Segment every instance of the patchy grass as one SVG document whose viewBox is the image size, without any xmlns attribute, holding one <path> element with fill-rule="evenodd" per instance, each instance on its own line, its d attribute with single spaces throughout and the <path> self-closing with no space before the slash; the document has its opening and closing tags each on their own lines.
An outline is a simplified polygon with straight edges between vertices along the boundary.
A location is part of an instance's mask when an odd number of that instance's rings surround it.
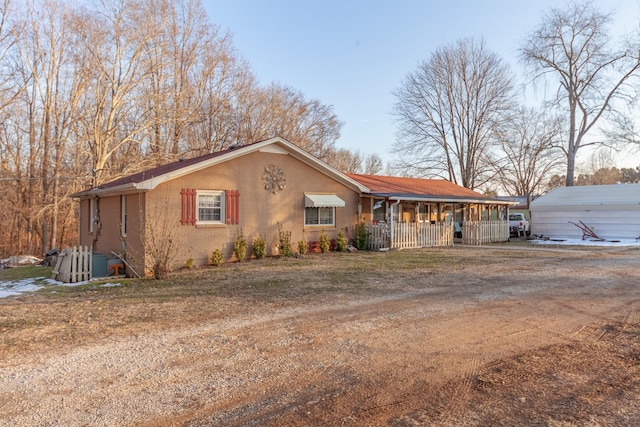
<svg viewBox="0 0 640 427">
<path fill-rule="evenodd" d="M 74 287 L 48 286 L 35 294 L 26 294 L 0 300 L 0 360 L 16 356 L 97 341 L 109 337 L 136 334 L 142 331 L 163 330 L 215 321 L 229 316 L 296 306 L 330 304 L 338 300 L 343 302 L 363 297 L 382 296 L 423 289 L 433 285 L 431 277 L 438 273 L 468 271 L 483 266 L 504 263 L 503 251 L 456 247 L 400 251 L 316 254 L 289 258 L 268 258 L 241 263 L 229 263 L 222 266 L 180 271 L 163 280 L 139 279 L 116 279 L 121 286 L 105 287 L 101 285 L 115 280 L 94 281 Z M 40 276 L 50 274 L 50 269 L 27 267 L 20 272 L 25 276 L 36 273 Z"/>
<path fill-rule="evenodd" d="M 133 282 L 137 282 L 137 279 L 119 278 L 105 279 L 94 280 L 77 285 L 69 286 L 69 284 L 53 285 L 49 285 L 39 290 L 38 295 L 50 298 L 83 298 L 81 297 L 101 294 L 108 295 L 112 293 L 114 289 L 130 286 Z M 103 285 L 112 283 L 119 285 L 115 287 L 106 286 Z"/>
<path fill-rule="evenodd" d="M 24 266 L 8 268 L 4 270 L 0 270 L 0 281 L 6 281 L 19 280 L 31 278 L 46 277 L 51 277 L 53 267 L 32 266 L 28 266 Z"/>
</svg>

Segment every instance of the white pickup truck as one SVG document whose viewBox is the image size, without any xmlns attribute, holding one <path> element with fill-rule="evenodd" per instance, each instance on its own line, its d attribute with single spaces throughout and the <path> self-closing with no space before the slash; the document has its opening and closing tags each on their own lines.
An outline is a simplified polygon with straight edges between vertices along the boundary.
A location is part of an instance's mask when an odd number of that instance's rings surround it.
<svg viewBox="0 0 640 427">
<path fill-rule="evenodd" d="M 524 214 L 520 213 L 509 213 L 509 220 L 510 232 L 512 235 L 523 236 L 530 236 L 530 225 L 527 219 Z"/>
</svg>

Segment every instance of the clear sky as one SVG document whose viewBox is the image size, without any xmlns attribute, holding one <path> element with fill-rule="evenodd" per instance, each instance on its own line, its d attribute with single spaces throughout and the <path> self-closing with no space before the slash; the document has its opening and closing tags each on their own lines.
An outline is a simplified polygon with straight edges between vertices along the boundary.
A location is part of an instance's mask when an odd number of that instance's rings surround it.
<svg viewBox="0 0 640 427">
<path fill-rule="evenodd" d="M 344 124 L 336 147 L 358 150 L 363 154 L 376 153 L 386 159 L 395 140 L 395 126 L 391 112 L 395 100 L 393 93 L 407 74 L 411 72 L 437 48 L 465 37 L 484 38 L 488 48 L 500 55 L 518 76 L 523 69 L 517 61 L 517 50 L 522 39 L 541 22 L 543 11 L 566 4 L 557 0 L 516 1 L 512 0 L 315 0 L 203 0 L 211 21 L 233 36 L 233 43 L 240 55 L 248 61 L 258 79 L 265 84 L 275 82 L 302 91 L 307 99 L 318 99 L 324 104 L 333 106 L 335 113 Z M 633 30 L 640 24 L 640 0 L 596 0 L 601 9 L 615 11 L 616 29 Z M 635 155 L 622 166 L 637 166 L 640 162 L 640 155 Z"/>
</svg>

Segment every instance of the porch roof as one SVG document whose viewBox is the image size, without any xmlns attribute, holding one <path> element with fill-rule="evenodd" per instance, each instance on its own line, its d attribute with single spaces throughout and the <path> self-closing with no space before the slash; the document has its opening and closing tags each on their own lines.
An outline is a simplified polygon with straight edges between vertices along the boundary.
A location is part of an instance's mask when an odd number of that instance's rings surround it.
<svg viewBox="0 0 640 427">
<path fill-rule="evenodd" d="M 387 198 L 393 200 L 456 203 L 507 204 L 512 204 L 512 202 L 488 197 L 473 190 L 458 185 L 443 179 L 428 179 L 384 176 L 355 174 L 348 174 L 348 176 L 370 189 L 369 195 Z"/>
</svg>

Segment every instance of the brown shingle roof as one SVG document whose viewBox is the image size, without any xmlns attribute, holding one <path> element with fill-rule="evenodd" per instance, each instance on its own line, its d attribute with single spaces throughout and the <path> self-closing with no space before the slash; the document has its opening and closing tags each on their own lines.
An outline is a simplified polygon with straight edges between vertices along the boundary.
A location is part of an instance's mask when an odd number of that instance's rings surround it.
<svg viewBox="0 0 640 427">
<path fill-rule="evenodd" d="M 372 194 L 387 195 L 396 195 L 435 196 L 439 196 L 482 199 L 488 199 L 485 195 L 442 179 L 426 179 L 385 176 L 354 174 L 347 174 L 348 176 L 364 185 L 370 189 Z"/>
<path fill-rule="evenodd" d="M 137 183 L 175 171 L 198 163 L 207 160 L 223 155 L 235 149 L 235 148 L 228 149 L 195 157 L 187 159 L 183 159 L 170 163 L 166 164 L 131 175 L 120 178 L 98 186 L 99 189 L 106 189 L 120 186 L 126 184 Z"/>
</svg>

